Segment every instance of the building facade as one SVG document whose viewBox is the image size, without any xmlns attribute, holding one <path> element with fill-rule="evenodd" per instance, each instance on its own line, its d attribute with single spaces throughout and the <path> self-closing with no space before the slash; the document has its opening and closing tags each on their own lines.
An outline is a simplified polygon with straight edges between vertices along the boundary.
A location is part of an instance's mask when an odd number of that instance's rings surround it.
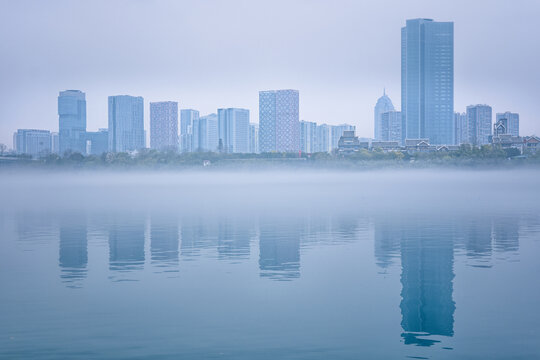
<svg viewBox="0 0 540 360">
<path fill-rule="evenodd" d="M 199 111 L 191 109 L 182 109 L 180 112 L 180 147 L 182 152 L 190 152 L 195 151 L 199 147 L 198 140 L 199 136 L 198 132 L 199 122 Z M 193 144 L 194 131 L 195 133 L 195 144 Z"/>
<path fill-rule="evenodd" d="M 13 149 L 19 154 L 25 154 L 30 155 L 33 157 L 38 157 L 45 156 L 51 153 L 51 133 L 47 130 L 25 129 L 18 129 L 14 136 L 14 140 Z"/>
<path fill-rule="evenodd" d="M 249 137 L 249 152 L 252 153 L 259 153 L 259 125 L 254 123 L 250 123 L 249 130 L 250 128 Z"/>
<path fill-rule="evenodd" d="M 317 129 L 317 124 L 314 122 L 304 121 L 300 121 L 300 150 L 304 153 L 311 153 L 315 152 L 316 147 Z"/>
<path fill-rule="evenodd" d="M 506 119 L 507 127 L 506 132 L 507 130 L 507 133 L 513 136 L 519 136 L 519 113 L 506 112 L 504 113 L 497 113 L 496 116 L 496 120 L 497 122 L 502 119 Z"/>
<path fill-rule="evenodd" d="M 467 106 L 466 116 L 467 116 L 468 139 L 468 143 L 472 145 L 479 146 L 489 144 L 489 139 L 492 134 L 492 108 L 487 105 L 479 105 L 473 105 Z"/>
<path fill-rule="evenodd" d="M 402 130 L 401 112 L 391 110 L 393 111 L 387 111 L 381 114 L 380 129 L 380 138 L 377 140 L 384 141 L 396 141 L 401 144 L 402 136 L 401 132 Z"/>
<path fill-rule="evenodd" d="M 467 117 L 465 113 L 454 112 L 454 118 L 455 144 L 458 145 L 469 143 Z"/>
<path fill-rule="evenodd" d="M 108 149 L 112 152 L 123 152 L 139 150 L 145 147 L 144 112 L 143 98 L 126 95 L 119 95 L 117 96 L 109 96 L 108 101 Z"/>
<path fill-rule="evenodd" d="M 314 152 L 331 152 L 331 126 L 324 124 L 320 124 L 322 125 L 317 125 L 316 132 L 315 148 Z"/>
<path fill-rule="evenodd" d="M 432 144 L 454 144 L 454 112 L 453 108 L 454 100 L 454 27 L 452 22 L 436 22 L 430 19 L 413 19 L 406 21 L 406 26 L 401 29 L 401 74 L 402 98 L 401 102 L 402 120 L 402 142 L 407 138 L 428 138 Z"/>
<path fill-rule="evenodd" d="M 86 150 L 86 141 L 85 137 L 86 127 L 86 106 L 85 93 L 79 90 L 67 90 L 59 92 L 58 101 L 59 129 L 59 153 L 63 154 L 67 151 L 77 152 L 84 154 Z"/>
<path fill-rule="evenodd" d="M 158 150 L 172 150 L 176 151 L 178 148 L 178 102 L 169 101 L 165 102 L 150 102 L 150 148 Z"/>
<path fill-rule="evenodd" d="M 100 129 L 96 132 L 86 132 L 86 155 L 100 155 L 108 152 L 108 129 Z"/>
<path fill-rule="evenodd" d="M 381 121 L 382 121 L 381 117 L 383 113 L 394 110 L 394 107 L 390 98 L 386 94 L 383 90 L 383 95 L 378 99 L 374 109 L 374 140 L 383 140 L 381 136 Z M 401 127 L 401 121 L 400 124 Z"/>
<path fill-rule="evenodd" d="M 216 152 L 218 147 L 219 141 L 218 123 L 218 119 L 217 114 L 213 113 L 205 116 L 200 117 L 198 121 L 199 126 L 198 133 L 199 137 L 198 142 L 200 150 L 206 152 Z"/>
<path fill-rule="evenodd" d="M 218 119 L 219 141 L 222 147 L 222 151 L 226 153 L 249 153 L 249 110 L 237 108 L 228 108 L 226 109 L 218 109 Z"/>
<path fill-rule="evenodd" d="M 300 133 L 299 110 L 299 92 L 296 90 L 273 90 L 269 91 L 259 91 L 259 144 L 261 152 L 298 152 L 300 149 Z"/>
</svg>

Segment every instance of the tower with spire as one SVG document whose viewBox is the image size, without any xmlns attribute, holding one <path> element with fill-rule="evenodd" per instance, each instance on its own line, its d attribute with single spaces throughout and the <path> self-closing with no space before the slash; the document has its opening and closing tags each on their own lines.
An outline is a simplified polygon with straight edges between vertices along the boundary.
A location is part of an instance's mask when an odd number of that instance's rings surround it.
<svg viewBox="0 0 540 360">
<path fill-rule="evenodd" d="M 383 95 L 378 99 L 374 109 L 374 140 L 381 140 L 381 115 L 385 112 L 394 110 L 394 107 L 390 98 L 386 94 L 385 88 L 383 88 Z"/>
</svg>

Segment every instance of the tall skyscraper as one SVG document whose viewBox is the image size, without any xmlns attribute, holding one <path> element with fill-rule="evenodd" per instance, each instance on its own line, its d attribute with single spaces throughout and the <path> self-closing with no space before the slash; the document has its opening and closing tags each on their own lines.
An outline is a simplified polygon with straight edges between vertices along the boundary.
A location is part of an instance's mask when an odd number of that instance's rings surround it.
<svg viewBox="0 0 540 360">
<path fill-rule="evenodd" d="M 51 135 L 51 153 L 58 154 L 59 154 L 59 133 L 57 132 L 52 132 Z"/>
<path fill-rule="evenodd" d="M 45 156 L 51 153 L 51 133 L 47 130 L 25 129 L 18 129 L 14 136 L 14 148 L 17 153 L 30 155 L 33 157 Z"/>
<path fill-rule="evenodd" d="M 299 97 L 299 92 L 296 90 L 272 90 L 268 91 L 259 91 L 259 144 L 261 152 L 298 152 L 300 148 Z"/>
<path fill-rule="evenodd" d="M 218 123 L 218 119 L 217 114 L 213 113 L 205 116 L 200 117 L 198 121 L 199 125 L 199 131 L 198 129 L 199 138 L 198 143 L 201 151 L 210 152 L 216 152 L 218 147 L 219 142 Z"/>
<path fill-rule="evenodd" d="M 86 106 L 85 93 L 79 90 L 67 90 L 59 92 L 58 101 L 59 129 L 59 148 L 60 154 L 64 154 L 64 152 L 69 151 L 77 152 L 84 154 L 86 150 L 86 139 L 85 135 L 86 129 Z"/>
<path fill-rule="evenodd" d="M 114 152 L 122 152 L 138 150 L 145 147 L 144 115 L 143 108 L 143 98 L 124 95 L 109 96 L 108 101 L 108 129 L 109 151 Z"/>
<path fill-rule="evenodd" d="M 401 144 L 402 137 L 401 130 L 402 132 L 401 112 L 392 110 L 381 114 L 380 131 L 380 141 L 396 141 Z"/>
<path fill-rule="evenodd" d="M 374 109 L 374 140 L 383 140 L 381 137 L 381 117 L 382 113 L 389 111 L 393 111 L 394 107 L 390 98 L 386 94 L 383 90 L 383 95 L 378 99 Z"/>
<path fill-rule="evenodd" d="M 414 19 L 406 21 L 406 26 L 401 29 L 401 37 L 402 121 L 402 140 L 407 138 L 411 139 L 428 138 L 431 144 L 454 144 L 454 136 L 453 106 L 454 100 L 454 50 L 453 22 L 435 22 L 430 19 Z"/>
<path fill-rule="evenodd" d="M 254 123 L 250 123 L 249 128 L 249 152 L 252 153 L 259 153 L 259 125 Z"/>
<path fill-rule="evenodd" d="M 181 152 L 189 152 L 196 151 L 199 147 L 198 141 L 199 111 L 191 109 L 182 109 L 180 112 L 180 136 Z M 193 132 L 194 127 L 196 129 L 195 134 L 195 144 L 193 144 L 194 130 Z"/>
<path fill-rule="evenodd" d="M 519 136 L 519 113 L 506 112 L 504 113 L 497 113 L 496 116 L 496 121 L 498 121 L 502 119 L 506 119 L 507 126 L 506 133 L 516 137 Z"/>
<path fill-rule="evenodd" d="M 468 129 L 467 118 L 466 113 L 455 112 L 454 115 L 455 142 L 456 145 L 458 145 L 469 143 L 468 134 Z"/>
<path fill-rule="evenodd" d="M 228 108 L 226 109 L 218 109 L 218 117 L 219 139 L 223 147 L 223 151 L 227 153 L 249 153 L 249 110 L 236 108 Z"/>
<path fill-rule="evenodd" d="M 467 114 L 468 139 L 468 143 L 479 146 L 482 145 L 489 144 L 489 138 L 492 133 L 492 108 L 487 105 L 471 105 L 467 107 L 466 116 Z"/>
<path fill-rule="evenodd" d="M 314 122 L 304 121 L 300 121 L 300 150 L 304 153 L 311 153 L 315 152 L 315 144 L 317 132 L 317 124 Z"/>
<path fill-rule="evenodd" d="M 166 102 L 150 102 L 150 146 L 152 149 L 163 150 L 178 150 L 178 102 L 168 101 Z"/>
</svg>

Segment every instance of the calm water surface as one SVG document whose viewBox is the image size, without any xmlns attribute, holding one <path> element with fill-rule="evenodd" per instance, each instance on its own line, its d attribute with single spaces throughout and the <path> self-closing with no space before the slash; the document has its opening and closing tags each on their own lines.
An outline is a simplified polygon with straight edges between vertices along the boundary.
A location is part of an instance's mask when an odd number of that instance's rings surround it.
<svg viewBox="0 0 540 360">
<path fill-rule="evenodd" d="M 540 179 L 538 172 L 511 174 L 461 172 L 457 174 L 382 174 L 264 175 L 248 175 L 238 184 L 234 175 L 214 174 L 213 179 L 165 174 L 161 175 L 39 176 L 7 176 L 0 180 L 3 203 L 0 215 L 0 359 L 408 359 L 540 359 Z"/>
</svg>

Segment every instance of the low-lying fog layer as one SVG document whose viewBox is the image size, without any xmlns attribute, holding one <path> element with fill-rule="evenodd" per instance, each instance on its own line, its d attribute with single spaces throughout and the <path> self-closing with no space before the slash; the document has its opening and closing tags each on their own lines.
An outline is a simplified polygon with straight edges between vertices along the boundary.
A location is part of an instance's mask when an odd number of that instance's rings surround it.
<svg viewBox="0 0 540 360">
<path fill-rule="evenodd" d="M 540 170 L 483 171 L 407 170 L 389 171 L 347 172 L 284 171 L 280 172 L 138 172 L 32 172 L 20 173 L 12 172 L 0 173 L 0 197 L 4 209 L 50 209 L 81 208 L 127 210 L 135 209 L 170 210 L 189 213 L 200 212 L 272 212 L 289 213 L 368 211 L 400 212 L 489 210 L 498 212 L 522 210 L 540 207 Z"/>
</svg>

